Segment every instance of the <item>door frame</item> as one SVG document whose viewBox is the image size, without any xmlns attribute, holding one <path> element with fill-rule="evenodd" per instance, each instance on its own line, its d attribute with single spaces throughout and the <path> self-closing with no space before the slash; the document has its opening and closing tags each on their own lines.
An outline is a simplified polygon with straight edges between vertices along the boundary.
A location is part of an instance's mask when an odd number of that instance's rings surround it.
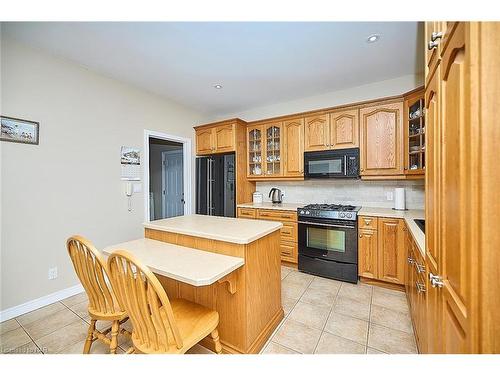
<svg viewBox="0 0 500 375">
<path fill-rule="evenodd" d="M 192 138 L 186 138 L 155 131 L 144 129 L 144 160 L 143 177 L 144 187 L 143 191 L 144 207 L 144 220 L 149 223 L 150 219 L 149 194 L 150 187 L 149 164 L 149 139 L 152 138 L 181 143 L 183 147 L 183 163 L 184 197 L 185 201 L 184 208 L 184 215 L 193 214 L 192 195 Z"/>
<path fill-rule="evenodd" d="M 161 152 L 162 158 L 162 192 L 167 190 L 166 175 L 166 171 L 165 167 L 163 163 L 165 160 L 166 155 L 173 155 L 182 154 L 183 150 L 178 149 L 180 150 L 173 150 L 163 151 Z M 162 194 L 162 216 L 165 217 L 166 215 L 166 194 Z"/>
</svg>

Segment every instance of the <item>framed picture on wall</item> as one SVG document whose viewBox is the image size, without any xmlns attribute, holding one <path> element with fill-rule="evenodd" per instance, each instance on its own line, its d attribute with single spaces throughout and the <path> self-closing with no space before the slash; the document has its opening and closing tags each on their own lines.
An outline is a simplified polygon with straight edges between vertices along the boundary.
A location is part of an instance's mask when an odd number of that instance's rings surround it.
<svg viewBox="0 0 500 375">
<path fill-rule="evenodd" d="M 1 122 L 1 130 L 0 141 L 14 142 L 37 145 L 39 144 L 39 123 L 37 122 L 20 119 L 4 116 L 0 116 Z"/>
</svg>

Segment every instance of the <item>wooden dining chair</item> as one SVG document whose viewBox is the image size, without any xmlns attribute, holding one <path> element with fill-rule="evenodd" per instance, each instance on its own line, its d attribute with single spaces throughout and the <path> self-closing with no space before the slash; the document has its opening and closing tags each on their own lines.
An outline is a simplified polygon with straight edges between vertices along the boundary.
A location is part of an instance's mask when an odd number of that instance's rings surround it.
<svg viewBox="0 0 500 375">
<path fill-rule="evenodd" d="M 88 354 L 94 341 L 99 339 L 110 347 L 110 353 L 115 354 L 118 343 L 117 339 L 118 333 L 129 335 L 131 334 L 127 331 L 119 326 L 129 319 L 124 309 L 120 307 L 109 281 L 109 276 L 107 270 L 107 264 L 99 251 L 95 248 L 91 242 L 80 236 L 72 236 L 67 241 L 67 249 L 77 275 L 87 294 L 89 303 L 88 308 L 88 312 L 91 320 L 86 341 L 84 346 L 83 353 Z M 97 320 L 108 321 L 112 321 L 112 326 L 100 332 L 96 327 Z M 110 332 L 110 338 L 107 336 Z"/>
<path fill-rule="evenodd" d="M 217 312 L 201 305 L 182 299 L 169 299 L 164 289 L 155 275 L 144 265 L 131 254 L 123 250 L 119 250 L 112 253 L 108 259 L 108 267 L 111 283 L 118 299 L 127 312 L 132 322 L 132 341 L 136 353 L 165 353 L 180 354 L 184 353 L 210 334 L 215 346 L 215 350 L 219 355 L 222 351 L 217 328 L 219 320 L 219 316 Z"/>
</svg>

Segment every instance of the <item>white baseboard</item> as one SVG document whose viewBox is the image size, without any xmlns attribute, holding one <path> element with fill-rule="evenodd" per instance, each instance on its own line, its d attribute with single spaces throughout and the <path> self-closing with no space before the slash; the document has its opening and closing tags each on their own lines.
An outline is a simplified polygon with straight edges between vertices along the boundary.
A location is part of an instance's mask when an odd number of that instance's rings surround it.
<svg viewBox="0 0 500 375">
<path fill-rule="evenodd" d="M 67 288 L 33 300 L 27 302 L 4 310 L 0 311 L 0 322 L 3 322 L 21 315 L 51 304 L 80 293 L 84 291 L 83 286 L 79 284 L 72 287 Z"/>
</svg>

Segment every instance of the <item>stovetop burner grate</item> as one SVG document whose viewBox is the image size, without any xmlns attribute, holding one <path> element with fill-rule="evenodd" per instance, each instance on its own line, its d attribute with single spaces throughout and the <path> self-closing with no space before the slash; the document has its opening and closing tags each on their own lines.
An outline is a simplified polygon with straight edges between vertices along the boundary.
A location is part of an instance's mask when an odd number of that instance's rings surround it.
<svg viewBox="0 0 500 375">
<path fill-rule="evenodd" d="M 356 207 L 351 205 L 331 204 L 310 204 L 303 207 L 303 209 L 307 209 L 332 211 L 352 211 L 356 209 Z"/>
</svg>

